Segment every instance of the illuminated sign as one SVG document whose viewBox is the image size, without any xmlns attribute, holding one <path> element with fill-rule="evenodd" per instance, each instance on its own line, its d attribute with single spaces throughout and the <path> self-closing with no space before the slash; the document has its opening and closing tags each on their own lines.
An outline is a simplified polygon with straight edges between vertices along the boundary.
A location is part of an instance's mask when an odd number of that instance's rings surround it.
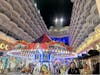
<svg viewBox="0 0 100 75">
<path fill-rule="evenodd" d="M 14 45 L 6 41 L 0 39 L 0 50 L 2 51 L 6 51 L 11 50 L 14 46 Z"/>
<path fill-rule="evenodd" d="M 35 56 L 36 61 L 40 61 L 41 59 L 41 55 L 39 51 L 36 51 Z"/>
<path fill-rule="evenodd" d="M 43 61 L 45 62 L 49 62 L 50 58 L 50 54 L 48 52 L 44 52 L 43 57 Z"/>
<path fill-rule="evenodd" d="M 4 43 L 0 43 L 0 49 L 4 50 L 8 50 L 8 45 Z"/>
<path fill-rule="evenodd" d="M 51 39 L 58 42 L 62 42 L 66 44 L 67 45 L 69 45 L 70 44 L 69 39 L 70 41 L 69 36 L 67 36 L 63 37 L 59 38 L 61 37 L 56 38 L 58 37 L 51 37 Z"/>
</svg>

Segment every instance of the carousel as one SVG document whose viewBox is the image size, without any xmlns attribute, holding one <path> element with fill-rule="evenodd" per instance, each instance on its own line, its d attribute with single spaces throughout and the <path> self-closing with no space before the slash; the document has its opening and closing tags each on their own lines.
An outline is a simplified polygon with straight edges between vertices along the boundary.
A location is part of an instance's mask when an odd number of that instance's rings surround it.
<svg viewBox="0 0 100 75">
<path fill-rule="evenodd" d="M 46 66 L 49 66 L 48 69 L 49 71 L 51 67 L 52 69 L 53 65 L 55 65 L 57 63 L 64 63 L 65 61 L 65 64 L 67 59 L 78 57 L 77 56 L 77 54 L 72 51 L 72 48 L 67 45 L 63 44 L 65 43 L 53 41 L 46 35 L 44 35 L 40 40 L 40 38 L 33 42 L 29 43 L 28 43 L 25 41 L 17 41 L 13 49 L 7 52 L 7 55 L 14 57 L 16 57 L 24 59 L 32 60 L 32 62 L 37 63 L 35 64 L 39 67 L 36 67 L 40 70 L 39 71 L 43 68 L 40 67 L 44 67 L 44 65 L 46 69 L 47 68 Z"/>
<path fill-rule="evenodd" d="M 15 44 L 14 48 L 6 53 L 8 54 L 8 55 L 16 57 L 28 58 L 32 58 L 35 60 L 33 61 L 45 62 L 49 61 L 47 62 L 51 61 L 56 58 L 73 58 L 77 56 L 77 54 L 72 51 L 72 48 L 67 45 L 63 44 L 65 43 L 53 41 L 50 39 L 49 38 L 47 35 L 43 35 L 45 36 L 40 40 L 42 41 L 36 41 L 41 39 L 40 38 L 35 41 L 31 43 L 29 43 L 25 41 L 17 41 Z"/>
</svg>

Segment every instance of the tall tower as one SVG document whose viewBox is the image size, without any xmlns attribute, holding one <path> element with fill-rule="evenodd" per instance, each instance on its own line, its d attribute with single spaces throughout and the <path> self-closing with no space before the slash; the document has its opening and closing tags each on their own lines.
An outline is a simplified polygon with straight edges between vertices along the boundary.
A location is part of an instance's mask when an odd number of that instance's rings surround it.
<svg viewBox="0 0 100 75">
<path fill-rule="evenodd" d="M 89 39 L 89 34 L 90 34 L 95 31 L 95 27 L 97 27 L 100 23 L 100 19 L 97 7 L 96 0 L 71 0 L 73 3 L 73 7 L 71 20 L 69 30 L 70 42 L 70 46 L 74 47 L 76 49 L 79 47 L 81 47 L 81 45 L 85 45 L 87 43 L 83 44 L 88 37 Z"/>
</svg>

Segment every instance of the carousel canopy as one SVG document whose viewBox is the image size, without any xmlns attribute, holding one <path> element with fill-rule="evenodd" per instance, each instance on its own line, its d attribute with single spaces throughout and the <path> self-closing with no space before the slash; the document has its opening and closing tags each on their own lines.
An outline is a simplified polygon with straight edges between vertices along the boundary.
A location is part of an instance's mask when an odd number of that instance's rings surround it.
<svg viewBox="0 0 100 75">
<path fill-rule="evenodd" d="M 50 42 L 51 40 L 48 35 L 45 34 L 43 35 L 39 38 L 34 41 L 34 43 L 39 43 L 46 42 Z"/>
</svg>

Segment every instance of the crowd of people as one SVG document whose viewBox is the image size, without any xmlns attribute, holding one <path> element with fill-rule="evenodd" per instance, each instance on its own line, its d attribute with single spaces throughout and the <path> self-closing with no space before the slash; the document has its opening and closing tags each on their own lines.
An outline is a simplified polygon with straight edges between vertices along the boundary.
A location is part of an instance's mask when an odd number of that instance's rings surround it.
<svg viewBox="0 0 100 75">
<path fill-rule="evenodd" d="M 29 66 L 27 67 L 23 67 L 21 70 L 22 73 L 26 73 L 24 72 L 30 73 L 34 75 L 39 75 L 37 74 L 42 75 L 54 75 L 52 74 L 57 75 L 65 75 L 76 74 L 85 75 L 90 74 L 88 75 L 96 74 L 100 74 L 99 69 L 100 65 L 99 67 L 100 64 L 98 63 L 96 64 L 93 70 L 91 70 L 88 64 L 84 63 L 82 64 L 82 68 L 79 68 L 77 67 L 75 62 L 72 62 L 68 65 L 70 66 L 63 65 L 59 66 L 59 64 L 57 68 L 57 66 L 55 66 L 52 68 L 53 70 L 53 73 L 50 68 L 48 68 L 50 67 L 45 64 L 41 65 L 41 66 L 40 70 L 39 68 L 34 66 L 35 65 L 29 64 Z"/>
<path fill-rule="evenodd" d="M 69 68 L 65 69 L 63 69 L 63 72 L 61 67 L 59 74 L 63 75 L 67 75 L 68 73 L 68 75 L 72 74 L 76 74 L 77 75 L 77 74 L 82 75 L 87 75 L 100 74 L 100 73 L 99 69 L 100 65 L 98 62 L 93 69 L 94 70 L 91 70 L 88 64 L 84 63 L 83 62 L 82 68 L 80 68 L 76 67 L 76 66 L 75 62 L 71 62 L 69 66 Z M 64 65 L 64 67 L 65 67 L 65 66 Z"/>
<path fill-rule="evenodd" d="M 32 64 L 34 63 L 28 63 L 30 64 L 26 65 L 21 62 L 17 64 L 16 65 L 13 69 L 14 71 L 22 73 L 28 73 L 26 74 L 30 73 L 32 75 L 69 75 L 74 74 L 85 75 L 89 74 L 90 75 L 96 74 L 100 74 L 99 68 L 100 66 L 99 62 L 98 64 L 97 62 L 93 69 L 92 71 L 88 64 L 84 63 L 83 63 L 81 68 L 76 66 L 78 65 L 73 61 L 72 62 L 71 61 L 69 65 L 63 64 L 59 65 L 61 64 L 58 63 L 52 66 L 54 67 L 50 69 L 50 66 L 45 65 L 47 64 L 42 64 L 39 70 L 39 66 L 38 68 L 37 65 Z M 3 72 L 3 64 L 1 60 L 0 65 L 0 71 Z M 11 67 L 10 69 L 9 67 L 9 71 L 12 71 Z"/>
</svg>

